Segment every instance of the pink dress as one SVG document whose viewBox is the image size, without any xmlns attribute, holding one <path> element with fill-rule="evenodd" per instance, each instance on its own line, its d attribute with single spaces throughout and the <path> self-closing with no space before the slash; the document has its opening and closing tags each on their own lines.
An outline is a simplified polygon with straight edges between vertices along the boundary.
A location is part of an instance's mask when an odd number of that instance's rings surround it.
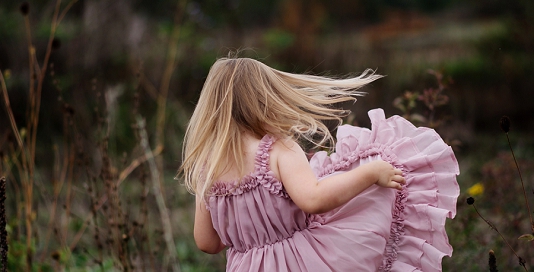
<svg viewBox="0 0 534 272">
<path fill-rule="evenodd" d="M 403 170 L 407 183 L 400 191 L 379 187 L 374 185 L 344 205 L 327 213 L 314 215 L 305 213 L 296 206 L 286 192 L 281 182 L 274 177 L 269 167 L 269 151 L 275 139 L 268 135 L 262 139 L 257 152 L 254 172 L 236 184 L 216 182 L 212 188 L 207 203 L 214 227 L 224 244 L 228 246 L 227 255 L 227 271 L 403 271 L 441 271 L 441 260 L 444 255 L 451 256 L 452 252 L 445 229 L 445 218 L 454 218 L 459 188 L 455 178 L 459 172 L 458 165 L 452 150 L 433 129 L 415 127 L 408 121 L 398 116 L 386 119 L 381 108 L 368 112 L 372 122 L 372 130 L 345 125 L 338 128 L 336 152 L 327 157 L 326 151 L 315 154 L 310 163 L 317 176 L 321 178 L 354 168 L 371 160 L 382 159 Z"/>
</svg>

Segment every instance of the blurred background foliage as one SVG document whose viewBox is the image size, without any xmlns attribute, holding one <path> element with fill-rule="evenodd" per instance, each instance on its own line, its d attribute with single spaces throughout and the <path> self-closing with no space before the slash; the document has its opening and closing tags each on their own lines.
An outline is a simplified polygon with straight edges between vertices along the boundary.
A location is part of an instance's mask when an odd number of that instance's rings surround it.
<svg viewBox="0 0 534 272">
<path fill-rule="evenodd" d="M 34 254 L 44 256 L 39 261 L 52 267 L 98 267 L 97 259 L 117 269 L 116 257 L 95 258 L 96 250 L 90 229 L 75 249 L 65 249 L 60 241 L 46 243 L 40 238 L 45 234 L 51 211 L 45 195 L 52 185 L 57 164 L 54 152 L 75 141 L 95 172 L 101 172 L 102 159 L 96 150 L 106 141 L 106 150 L 118 173 L 140 150 L 135 117 L 140 116 L 146 119 L 151 146 L 162 144 L 163 191 L 170 213 L 178 261 L 184 271 L 211 271 L 224 268 L 224 256 L 207 256 L 196 249 L 192 240 L 192 198 L 173 178 L 180 164 L 183 133 L 211 64 L 231 51 L 241 50 L 240 55 L 255 58 L 283 71 L 338 76 L 353 75 L 370 68 L 388 76 L 363 89 L 369 93 L 353 106 L 352 123 L 368 126 L 367 109 L 383 107 L 388 115 L 405 114 L 392 102 L 407 91 L 422 94 L 426 90 L 439 87 L 434 72 L 440 73 L 446 82 L 447 103 L 435 111 L 442 122 L 436 128 L 445 139 L 455 146 L 462 170 L 459 180 L 463 192 L 473 185 L 482 184 L 486 190 L 479 191 L 480 208 L 487 211 L 495 224 L 501 227 L 528 264 L 534 265 L 534 255 L 529 244 L 516 241 L 517 236 L 529 231 L 528 216 L 517 199 L 522 194 L 506 151 L 506 142 L 498 127 L 498 119 L 506 113 L 512 120 L 512 142 L 524 167 L 529 196 L 533 183 L 534 125 L 532 92 L 534 88 L 534 2 L 529 0 L 434 0 L 274 0 L 270 1 L 216 0 L 113 0 L 80 0 L 74 2 L 55 33 L 56 39 L 44 81 L 35 159 L 37 190 L 34 197 L 35 217 Z M 25 20 L 19 10 L 22 1 L 6 0 L 0 2 L 0 69 L 5 79 L 14 116 L 22 132 L 28 120 L 30 72 Z M 495 233 L 485 226 L 463 202 L 469 194 L 461 193 L 458 218 L 448 222 L 451 243 L 455 249 L 453 257 L 444 259 L 444 271 L 479 271 L 487 267 L 487 251 L 493 248 L 503 270 L 518 269 L 517 262 Z M 3 165 L 0 174 L 8 177 L 8 223 L 14 233 L 23 229 L 17 206 L 21 198 L 15 193 L 19 177 L 11 169 L 14 137 L 2 102 L 0 121 L 0 148 Z M 41 62 L 46 52 L 55 0 L 31 1 L 28 16 L 36 58 Z M 134 177 L 120 187 L 120 198 L 128 205 L 124 212 L 137 214 L 140 204 L 132 199 L 144 191 L 135 182 L 144 172 L 136 168 Z M 91 177 L 80 175 L 72 180 L 76 211 L 80 217 L 91 212 L 86 186 Z M 167 84 L 169 92 L 165 97 L 164 122 L 158 121 L 158 97 Z M 75 233 L 80 227 L 73 223 L 81 221 L 59 209 L 55 217 L 72 217 L 70 225 L 57 227 Z M 154 246 L 158 244 L 158 222 L 154 224 L 146 242 Z M 156 197 L 148 197 L 148 217 L 157 218 Z M 174 49 L 175 55 L 170 77 L 163 76 Z M 414 109 L 422 116 L 428 115 L 428 109 L 420 102 Z M 58 207 L 72 200 L 65 197 L 58 197 Z M 12 239 L 14 252 L 25 244 Z M 155 140 L 158 130 L 163 131 L 163 144 Z M 51 253 L 64 252 L 61 259 Z M 14 268 L 20 260 L 12 256 Z M 78 251 L 85 246 L 90 253 Z M 73 119 L 65 124 L 67 114 Z M 127 224 L 134 224 L 133 214 Z M 108 134 L 101 132 L 106 125 Z M 70 1 L 60 4 L 64 8 Z"/>
</svg>

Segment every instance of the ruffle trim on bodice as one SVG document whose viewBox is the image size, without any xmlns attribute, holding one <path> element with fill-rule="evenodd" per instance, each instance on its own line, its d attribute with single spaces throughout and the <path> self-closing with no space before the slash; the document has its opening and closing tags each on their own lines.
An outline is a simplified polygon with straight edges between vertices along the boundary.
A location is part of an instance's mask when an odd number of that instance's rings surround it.
<svg viewBox="0 0 534 272">
<path fill-rule="evenodd" d="M 390 163 L 403 171 L 407 183 L 397 193 L 393 209 L 393 221 L 391 225 L 390 234 L 384 254 L 383 264 L 378 271 L 441 271 L 442 256 L 451 256 L 452 252 L 445 228 L 445 218 L 454 218 L 456 211 L 456 201 L 459 194 L 459 187 L 456 181 L 459 170 L 458 164 L 452 150 L 433 129 L 425 128 L 417 128 L 402 117 L 396 116 L 386 119 L 384 113 L 380 108 L 369 112 L 369 116 L 372 122 L 372 130 L 350 126 L 338 127 L 336 152 L 329 156 L 323 151 L 316 153 L 310 161 L 312 168 L 319 178 L 340 170 L 348 170 L 351 165 L 361 159 L 378 154 L 381 159 Z"/>
<path fill-rule="evenodd" d="M 268 152 L 272 149 L 272 144 L 277 140 L 272 136 L 266 135 L 261 139 L 255 158 L 255 168 L 253 172 L 245 176 L 241 180 L 229 181 L 216 181 L 209 190 L 208 195 L 213 196 L 224 196 L 239 195 L 250 191 L 261 185 L 268 190 L 271 194 L 286 198 L 290 198 L 285 190 L 282 183 L 276 178 L 270 168 L 269 161 L 270 156 Z"/>
</svg>

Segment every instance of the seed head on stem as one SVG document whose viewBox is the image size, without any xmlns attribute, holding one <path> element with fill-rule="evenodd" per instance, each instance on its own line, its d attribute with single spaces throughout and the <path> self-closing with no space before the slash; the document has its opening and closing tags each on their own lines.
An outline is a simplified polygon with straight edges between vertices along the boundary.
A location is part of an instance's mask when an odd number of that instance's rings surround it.
<svg viewBox="0 0 534 272">
<path fill-rule="evenodd" d="M 498 272 L 496 262 L 496 258 L 495 254 L 493 250 L 490 250 L 489 253 L 489 264 L 490 272 Z"/>
<path fill-rule="evenodd" d="M 28 2 L 26 1 L 25 1 L 20 5 L 19 9 L 23 16 L 27 16 L 29 14 L 30 6 Z"/>
</svg>

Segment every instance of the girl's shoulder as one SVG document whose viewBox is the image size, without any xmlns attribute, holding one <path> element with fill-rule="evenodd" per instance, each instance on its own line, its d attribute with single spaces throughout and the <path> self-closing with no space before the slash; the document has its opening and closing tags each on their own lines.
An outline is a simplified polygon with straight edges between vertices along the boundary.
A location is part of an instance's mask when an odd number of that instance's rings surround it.
<svg viewBox="0 0 534 272">
<path fill-rule="evenodd" d="M 300 159 L 305 155 L 305 153 L 299 144 L 295 141 L 289 138 L 282 139 L 278 139 L 272 144 L 270 152 L 270 163 L 271 169 L 274 173 L 277 178 L 281 178 L 280 177 L 279 165 L 289 163 L 295 160 Z"/>
<path fill-rule="evenodd" d="M 288 138 L 283 138 L 285 139 L 278 139 L 272 144 L 270 153 L 271 157 L 276 157 L 282 155 L 289 155 L 293 153 L 299 154 L 304 152 L 303 150 L 297 142 L 292 139 Z"/>
</svg>

